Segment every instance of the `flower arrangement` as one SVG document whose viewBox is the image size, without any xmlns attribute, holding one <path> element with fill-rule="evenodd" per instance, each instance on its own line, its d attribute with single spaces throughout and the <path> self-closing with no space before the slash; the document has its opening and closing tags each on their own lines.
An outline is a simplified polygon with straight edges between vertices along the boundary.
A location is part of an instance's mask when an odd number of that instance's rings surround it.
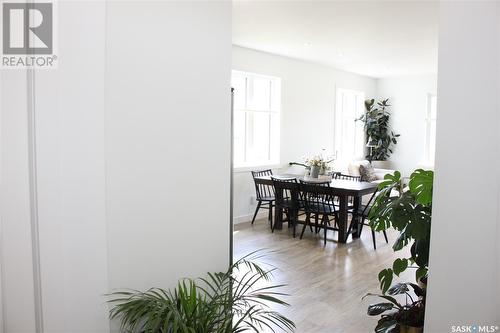
<svg viewBox="0 0 500 333">
<path fill-rule="evenodd" d="M 324 175 L 323 174 L 330 169 L 330 163 L 333 162 L 334 158 L 330 157 L 326 158 L 323 157 L 323 154 L 319 154 L 321 155 L 317 155 L 310 158 L 304 158 L 304 164 L 306 168 L 310 170 L 310 174 L 313 178 L 317 178 L 319 174 L 320 175 Z"/>
<path fill-rule="evenodd" d="M 312 167 L 318 167 L 323 170 L 325 170 L 325 171 L 330 169 L 330 163 L 334 161 L 334 157 L 326 157 L 328 158 L 323 157 L 323 154 L 319 154 L 321 155 L 317 155 L 310 158 L 306 157 L 304 159 L 304 163 L 307 167 L 311 168 Z"/>
</svg>

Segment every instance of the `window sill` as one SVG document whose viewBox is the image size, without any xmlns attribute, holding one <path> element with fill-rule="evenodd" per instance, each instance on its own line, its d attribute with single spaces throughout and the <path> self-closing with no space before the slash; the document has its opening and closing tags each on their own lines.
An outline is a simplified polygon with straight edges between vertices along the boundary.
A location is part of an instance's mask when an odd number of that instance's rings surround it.
<svg viewBox="0 0 500 333">
<path fill-rule="evenodd" d="M 272 169 L 276 169 L 284 167 L 280 164 L 266 164 L 264 165 L 246 166 L 238 167 L 234 167 L 233 169 L 233 173 L 241 173 L 259 170 Z"/>
</svg>

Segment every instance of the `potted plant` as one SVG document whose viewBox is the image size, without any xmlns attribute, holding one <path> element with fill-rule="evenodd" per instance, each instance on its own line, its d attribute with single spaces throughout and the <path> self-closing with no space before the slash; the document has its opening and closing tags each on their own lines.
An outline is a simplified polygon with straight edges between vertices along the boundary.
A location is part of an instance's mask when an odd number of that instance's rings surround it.
<svg viewBox="0 0 500 333">
<path fill-rule="evenodd" d="M 322 154 L 309 158 L 305 158 L 304 161 L 304 165 L 309 169 L 310 173 L 310 177 L 314 178 L 318 178 L 319 175 L 323 175 L 330 169 L 330 165 L 329 164 L 334 161 L 334 158 L 324 158 Z"/>
<path fill-rule="evenodd" d="M 381 315 L 374 332 L 381 333 L 418 333 L 423 332 L 423 328 L 425 312 L 425 289 L 413 283 L 398 283 L 389 288 L 385 294 L 368 294 L 364 297 L 371 296 L 375 296 L 383 299 L 385 301 L 368 306 L 367 314 L 371 316 Z M 404 298 L 404 302 L 398 301 L 395 297 Z"/>
<path fill-rule="evenodd" d="M 392 292 L 390 287 L 394 277 L 409 269 L 415 269 L 415 275 L 416 283 L 420 284 L 421 291 L 412 284 L 407 283 L 421 299 L 418 303 L 409 305 L 413 310 L 417 306 L 419 311 L 425 312 L 425 291 L 427 280 L 432 209 L 433 172 L 419 169 L 412 173 L 407 188 L 403 183 L 400 172 L 385 175 L 383 182 L 379 184 L 379 193 L 369 214 L 370 226 L 376 231 L 386 230 L 391 227 L 399 231 L 399 236 L 393 245 L 394 251 L 400 251 L 407 246 L 410 246 L 410 256 L 405 258 L 398 258 L 393 262 L 392 267 L 382 270 L 378 276 L 381 289 L 383 294 Z M 401 327 L 408 325 L 403 322 L 397 322 Z M 397 316 L 392 318 L 396 320 L 401 317 Z"/>
<path fill-rule="evenodd" d="M 390 165 L 388 160 L 393 151 L 393 146 L 397 143 L 397 139 L 401 134 L 395 134 L 390 128 L 390 114 L 388 110 L 390 106 L 389 99 L 387 99 L 380 101 L 375 105 L 375 99 L 369 99 L 365 101 L 365 106 L 366 112 L 358 120 L 364 122 L 364 128 L 367 142 L 366 146 L 369 148 L 366 157 L 375 167 L 390 169 Z"/>
<path fill-rule="evenodd" d="M 130 290 L 117 291 L 109 294 L 110 318 L 119 320 L 121 324 L 121 331 L 128 332 L 169 333 L 183 333 L 187 332 L 206 333 L 233 333 L 249 331 L 259 332 L 269 327 L 272 331 L 276 328 L 292 332 L 296 325 L 290 320 L 276 311 L 271 310 L 270 305 L 276 305 L 289 306 L 286 302 L 280 299 L 284 294 L 276 290 L 284 285 L 267 285 L 266 283 L 272 276 L 273 269 L 266 270 L 255 261 L 263 256 L 256 251 L 239 260 L 228 268 L 227 272 L 208 273 L 206 278 L 181 280 L 176 288 L 169 290 L 153 288 L 145 292 Z"/>
</svg>

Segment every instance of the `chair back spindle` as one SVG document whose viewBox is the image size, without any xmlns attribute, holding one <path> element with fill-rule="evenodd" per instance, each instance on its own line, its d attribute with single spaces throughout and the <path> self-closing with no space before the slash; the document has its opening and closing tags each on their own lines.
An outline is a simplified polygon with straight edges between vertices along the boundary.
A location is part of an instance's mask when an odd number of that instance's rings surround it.
<svg viewBox="0 0 500 333">
<path fill-rule="evenodd" d="M 325 187 L 330 187 L 330 182 L 321 182 L 323 183 L 301 181 L 300 187 L 302 204 L 304 205 L 306 212 L 316 214 L 331 214 L 335 212 L 334 198 L 329 192 L 324 190 Z"/>
<path fill-rule="evenodd" d="M 251 171 L 255 186 L 257 200 L 259 200 L 265 198 L 270 198 L 274 197 L 274 191 L 272 186 L 263 184 L 256 181 L 257 176 L 258 177 L 270 176 L 274 175 L 271 169 L 266 169 L 268 170 L 255 171 Z"/>
<path fill-rule="evenodd" d="M 361 182 L 361 176 L 355 176 L 338 173 L 333 175 L 334 178 L 333 179 L 347 180 Z"/>
</svg>

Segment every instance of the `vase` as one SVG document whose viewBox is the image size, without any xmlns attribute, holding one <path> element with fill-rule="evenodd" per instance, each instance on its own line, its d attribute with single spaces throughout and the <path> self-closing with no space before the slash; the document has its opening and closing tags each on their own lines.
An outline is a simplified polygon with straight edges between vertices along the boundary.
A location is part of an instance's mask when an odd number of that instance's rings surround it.
<svg viewBox="0 0 500 333">
<path fill-rule="evenodd" d="M 318 178 L 318 176 L 320 171 L 320 167 L 318 166 L 311 166 L 310 173 L 310 177 L 313 178 Z"/>
<path fill-rule="evenodd" d="M 400 333 L 423 333 L 423 327 L 415 327 L 403 325 L 400 325 Z"/>
</svg>

